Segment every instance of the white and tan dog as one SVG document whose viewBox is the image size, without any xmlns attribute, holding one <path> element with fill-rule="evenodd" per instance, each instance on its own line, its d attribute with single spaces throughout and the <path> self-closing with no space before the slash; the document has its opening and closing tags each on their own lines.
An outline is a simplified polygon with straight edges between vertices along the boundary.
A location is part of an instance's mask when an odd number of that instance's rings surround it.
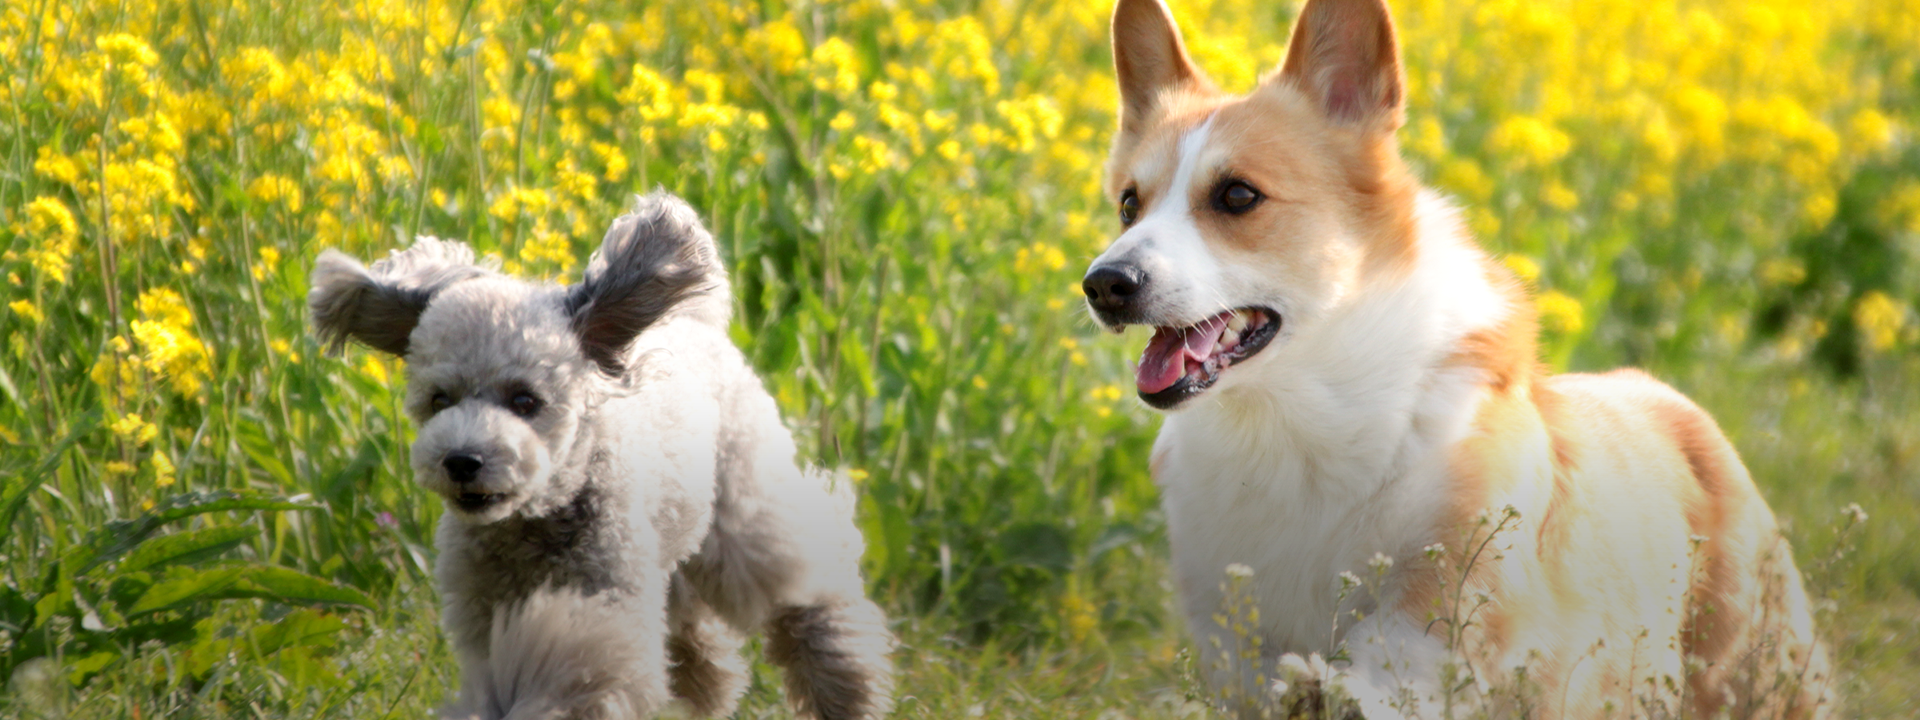
<svg viewBox="0 0 1920 720">
<path fill-rule="evenodd" d="M 1828 671 L 1791 553 L 1738 456 L 1709 416 L 1677 392 L 1637 371 L 1551 377 L 1537 365 L 1535 316 L 1523 287 L 1471 240 L 1453 207 L 1411 177 L 1394 141 L 1407 103 L 1394 28 L 1384 0 L 1308 0 L 1282 67 L 1243 98 L 1223 94 L 1190 62 L 1169 11 L 1159 0 L 1120 0 L 1113 19 L 1113 49 L 1123 107 L 1106 179 L 1126 230 L 1091 265 L 1083 287 L 1102 326 L 1154 328 L 1136 372 L 1139 395 L 1168 414 L 1151 457 L 1169 525 L 1179 597 L 1204 654 L 1214 641 L 1237 642 L 1219 621 L 1224 569 L 1238 563 L 1254 571 L 1245 588 L 1260 608 L 1252 632 L 1267 665 L 1284 653 L 1347 653 L 1340 679 L 1370 717 L 1434 716 L 1449 698 L 1473 697 L 1495 716 L 1594 717 L 1608 711 L 1711 717 L 1808 717 L 1826 713 Z M 1376 587 L 1339 599 L 1340 572 L 1364 575 L 1375 552 L 1393 562 Z M 1468 554 L 1496 528 L 1498 537 L 1478 559 Z"/>
<path fill-rule="evenodd" d="M 478 265 L 467 245 L 427 238 L 369 267 L 331 250 L 316 260 L 309 300 L 317 333 L 336 348 L 351 339 L 408 360 L 407 409 L 419 427 L 411 460 L 417 481 L 447 502 L 436 540 L 443 619 L 463 669 L 463 688 L 448 717 L 523 720 L 649 718 L 678 696 L 702 716 L 730 716 L 748 677 L 739 650 L 743 632 L 765 629 L 767 657 L 786 670 L 788 697 L 805 718 L 860 720 L 883 717 L 892 704 L 891 638 L 879 608 L 866 598 L 857 565 L 864 545 L 853 523 L 850 486 L 796 466 L 794 445 L 773 401 L 726 333 L 732 299 L 715 244 L 690 206 L 669 195 L 655 193 L 613 224 L 579 284 L 563 286 L 527 283 Z"/>
</svg>

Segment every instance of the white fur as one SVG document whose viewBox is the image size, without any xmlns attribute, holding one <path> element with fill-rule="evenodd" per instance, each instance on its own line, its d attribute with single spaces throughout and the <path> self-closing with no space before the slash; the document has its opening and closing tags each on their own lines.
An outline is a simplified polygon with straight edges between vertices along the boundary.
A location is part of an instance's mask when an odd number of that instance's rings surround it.
<svg viewBox="0 0 1920 720">
<path fill-rule="evenodd" d="M 1232 308 L 1217 289 L 1222 283 L 1222 264 L 1208 251 L 1206 242 L 1194 221 L 1190 200 L 1196 175 L 1211 133 L 1212 117 L 1182 135 L 1179 141 L 1174 176 L 1165 195 L 1097 258 L 1093 266 L 1129 261 L 1153 277 L 1151 315 L 1157 324 L 1181 326 Z"/>
<path fill-rule="evenodd" d="M 727 334 L 727 283 L 712 242 L 688 206 L 658 194 L 616 223 L 580 286 L 534 285 L 475 266 L 463 245 L 432 240 L 367 269 L 337 252 L 320 257 L 310 300 L 322 336 L 377 341 L 409 360 L 408 408 L 419 426 L 411 462 L 418 482 L 449 501 L 436 538 L 442 618 L 466 677 L 449 717 L 497 720 L 647 718 L 668 706 L 670 685 L 699 713 L 727 715 L 748 680 L 736 657 L 738 634 L 769 627 L 768 646 L 788 672 L 789 698 L 804 717 L 859 719 L 881 717 L 891 705 L 890 637 L 879 609 L 866 599 L 857 564 L 865 546 L 854 526 L 850 484 L 829 474 L 803 471 L 776 405 Z M 484 461 L 470 480 L 456 479 L 445 464 L 456 455 Z M 545 403 L 531 414 L 514 408 L 519 394 L 531 394 Z M 479 494 L 496 499 L 482 508 L 460 505 Z M 611 348 L 617 357 L 594 359 L 588 348 Z"/>
<path fill-rule="evenodd" d="M 1226 373 L 1208 393 L 1167 417 L 1154 450 L 1183 609 L 1205 648 L 1208 636 L 1224 633 L 1209 617 L 1222 605 L 1219 589 L 1225 567 L 1236 562 L 1257 570 L 1248 590 L 1261 606 L 1263 644 L 1273 652 L 1330 654 L 1351 630 L 1328 621 L 1344 612 L 1389 604 L 1393 598 L 1354 594 L 1345 607 L 1335 607 L 1341 571 L 1367 577 L 1367 561 L 1376 553 L 1403 558 L 1436 541 L 1435 520 L 1445 503 L 1443 450 L 1465 436 L 1481 396 L 1478 370 L 1433 370 L 1460 337 L 1498 322 L 1505 308 L 1458 232 L 1458 214 L 1436 195 L 1423 195 L 1417 209 L 1422 251 L 1412 273 L 1396 286 L 1359 295 Z M 1416 645 L 1422 658 L 1432 655 L 1421 630 L 1389 618 L 1370 624 L 1383 646 Z M 1226 298 L 1231 305 L 1252 304 L 1257 298 Z M 1361 680 L 1384 679 L 1370 672 Z"/>
</svg>

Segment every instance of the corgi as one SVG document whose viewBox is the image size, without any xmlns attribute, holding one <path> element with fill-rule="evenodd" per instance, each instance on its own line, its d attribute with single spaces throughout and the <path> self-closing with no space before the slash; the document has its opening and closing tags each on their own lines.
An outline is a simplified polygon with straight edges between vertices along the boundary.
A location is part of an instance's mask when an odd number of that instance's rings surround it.
<svg viewBox="0 0 1920 720">
<path fill-rule="evenodd" d="M 1111 25 L 1121 106 L 1104 185 L 1124 228 L 1085 273 L 1083 289 L 1096 322 L 1114 333 L 1138 324 L 1152 330 L 1136 370 L 1138 396 L 1166 415 L 1150 459 L 1166 515 L 1176 592 L 1202 657 L 1220 647 L 1251 647 L 1259 661 L 1208 674 L 1217 689 L 1271 677 L 1284 656 L 1318 654 L 1337 659 L 1328 673 L 1369 718 L 1434 717 L 1469 700 L 1491 717 L 1597 717 L 1611 712 L 1696 717 L 1821 717 L 1830 712 L 1829 670 L 1790 549 L 1736 452 L 1710 416 L 1678 392 L 1637 370 L 1551 376 L 1537 361 L 1535 311 L 1524 286 L 1473 241 L 1450 201 L 1421 186 L 1402 160 L 1394 137 L 1407 112 L 1395 27 L 1384 0 L 1307 0 L 1296 23 L 1284 64 L 1243 97 L 1222 93 L 1190 59 L 1170 11 L 1160 0 L 1119 0 Z M 1257 611 L 1222 622 L 1230 565 Z M 1244 718 L 1272 714 L 1272 698 L 1241 707 Z"/>
</svg>

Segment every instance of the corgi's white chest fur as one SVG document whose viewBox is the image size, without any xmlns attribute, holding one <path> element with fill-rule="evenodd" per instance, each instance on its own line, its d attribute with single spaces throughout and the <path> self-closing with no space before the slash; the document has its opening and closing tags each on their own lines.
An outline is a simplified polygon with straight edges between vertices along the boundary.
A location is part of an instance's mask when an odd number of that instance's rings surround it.
<svg viewBox="0 0 1920 720">
<path fill-rule="evenodd" d="M 1307 332 L 1288 337 L 1236 372 L 1215 394 L 1167 418 L 1155 447 L 1155 479 L 1162 492 L 1183 608 L 1196 629 L 1218 627 L 1210 618 L 1222 608 L 1221 588 L 1228 564 L 1244 564 L 1255 572 L 1247 587 L 1261 610 L 1261 629 L 1268 651 L 1329 652 L 1345 630 L 1332 627 L 1343 570 L 1366 579 L 1375 552 L 1403 560 L 1438 540 L 1436 524 L 1448 501 L 1447 448 L 1468 434 L 1485 382 L 1478 369 L 1443 365 L 1461 336 L 1499 321 L 1504 307 L 1484 276 L 1477 256 L 1457 242 L 1455 213 L 1431 194 L 1420 202 L 1420 231 L 1435 236 L 1399 287 L 1374 291 Z M 1372 599 L 1355 593 L 1347 607 L 1373 605 Z M 1394 591 L 1391 574 L 1383 593 Z"/>
</svg>

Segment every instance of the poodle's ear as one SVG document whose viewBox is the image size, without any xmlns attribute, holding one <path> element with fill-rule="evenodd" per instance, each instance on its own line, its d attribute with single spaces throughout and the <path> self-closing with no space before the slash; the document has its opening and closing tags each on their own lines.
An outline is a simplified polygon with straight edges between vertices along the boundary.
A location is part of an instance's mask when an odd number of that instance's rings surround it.
<svg viewBox="0 0 1920 720">
<path fill-rule="evenodd" d="M 492 272 L 475 264 L 473 251 L 463 243 L 420 236 L 408 250 L 399 251 L 367 268 L 351 257 L 331 249 L 318 256 L 312 272 L 308 302 L 316 334 L 330 352 L 338 352 L 350 338 L 392 355 L 405 356 L 411 333 L 433 296 L 449 285 Z"/>
<path fill-rule="evenodd" d="M 625 371 L 625 352 L 638 334 L 686 302 L 722 287 L 724 273 L 713 238 L 703 227 L 696 212 L 682 200 L 661 190 L 639 199 L 633 211 L 617 219 L 605 234 L 602 246 L 591 259 L 581 282 L 569 289 L 566 307 L 585 354 L 606 372 L 617 376 Z"/>
</svg>

